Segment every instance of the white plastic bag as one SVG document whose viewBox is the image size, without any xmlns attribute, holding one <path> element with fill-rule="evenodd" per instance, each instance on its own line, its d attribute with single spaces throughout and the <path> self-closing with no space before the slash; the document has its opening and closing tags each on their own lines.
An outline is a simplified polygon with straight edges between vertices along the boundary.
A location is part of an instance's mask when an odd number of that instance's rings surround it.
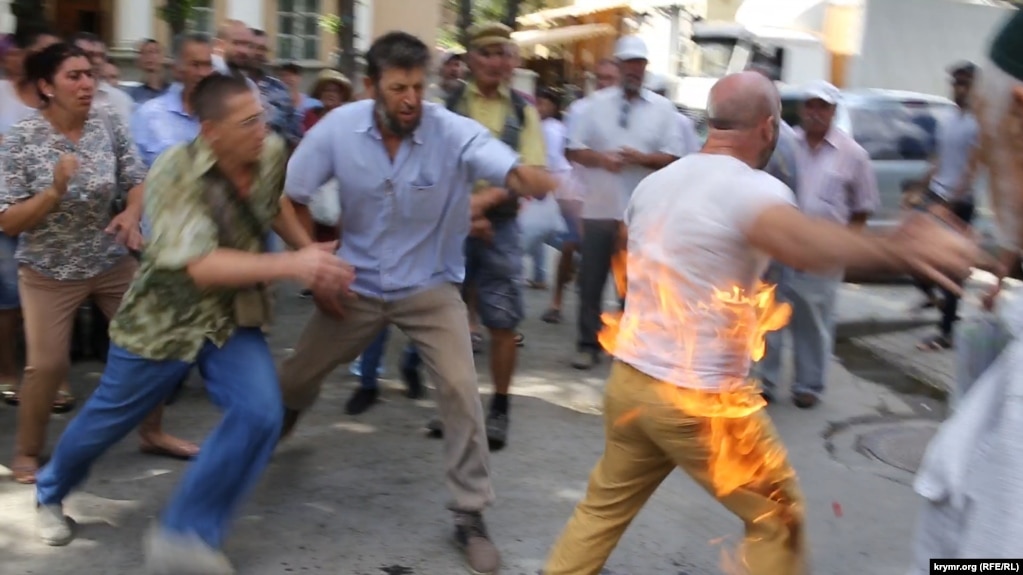
<svg viewBox="0 0 1023 575">
<path fill-rule="evenodd" d="M 528 200 L 523 202 L 519 212 L 518 219 L 523 245 L 530 245 L 537 238 L 546 238 L 564 233 L 567 229 L 559 207 L 553 195 L 549 194 L 541 200 Z"/>
<path fill-rule="evenodd" d="M 337 181 L 332 179 L 321 187 L 314 198 L 309 207 L 313 220 L 319 224 L 333 227 L 337 225 L 341 214 L 341 210 L 338 185 Z"/>
</svg>

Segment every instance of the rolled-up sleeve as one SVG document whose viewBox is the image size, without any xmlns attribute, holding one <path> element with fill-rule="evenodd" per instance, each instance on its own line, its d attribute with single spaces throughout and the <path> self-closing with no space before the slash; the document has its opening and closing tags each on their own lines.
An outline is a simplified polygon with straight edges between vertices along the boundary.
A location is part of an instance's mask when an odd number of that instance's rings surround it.
<svg viewBox="0 0 1023 575">
<path fill-rule="evenodd" d="M 335 176 L 334 169 L 332 137 L 339 128 L 334 126 L 337 115 L 328 115 L 319 121 L 305 136 L 294 152 L 288 164 L 285 185 L 285 196 L 301 205 L 308 205 L 313 201 L 322 185 Z"/>
<path fill-rule="evenodd" d="M 849 211 L 854 214 L 871 214 L 880 207 L 880 197 L 875 174 L 868 155 L 864 150 L 858 149 L 856 153 L 852 175 Z"/>
<path fill-rule="evenodd" d="M 0 212 L 6 211 L 10 207 L 33 196 L 35 192 L 29 188 L 25 171 L 27 167 L 28 156 L 27 143 L 21 130 L 16 127 L 8 132 L 0 145 L 0 179 Z"/>
<path fill-rule="evenodd" d="M 460 161 L 467 171 L 470 181 L 485 181 L 495 186 L 504 187 L 508 175 L 519 163 L 519 155 L 507 145 L 492 136 L 486 128 L 476 121 L 451 113 L 446 112 L 441 116 L 448 125 L 447 131 L 459 145 L 457 149 L 461 150 Z M 544 152 L 541 144 L 540 153 Z M 541 166 L 546 161 L 544 157 Z"/>
<path fill-rule="evenodd" d="M 217 249 L 219 242 L 217 225 L 211 217 L 195 180 L 190 179 L 185 172 L 189 167 L 187 151 L 184 146 L 178 146 L 160 156 L 148 174 L 144 207 L 145 216 L 151 224 L 151 233 L 145 246 L 145 255 L 152 260 L 157 268 L 174 270 L 183 269 L 190 263 L 200 259 Z"/>
</svg>

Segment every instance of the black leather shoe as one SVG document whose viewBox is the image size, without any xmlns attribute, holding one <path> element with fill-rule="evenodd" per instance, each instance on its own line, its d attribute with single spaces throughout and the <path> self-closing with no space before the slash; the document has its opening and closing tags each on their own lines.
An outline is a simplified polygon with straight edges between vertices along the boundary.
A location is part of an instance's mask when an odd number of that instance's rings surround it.
<svg viewBox="0 0 1023 575">
<path fill-rule="evenodd" d="M 366 411 L 377 402 L 379 393 L 378 389 L 368 389 L 359 387 L 346 404 L 345 412 L 349 415 L 358 415 Z"/>
</svg>

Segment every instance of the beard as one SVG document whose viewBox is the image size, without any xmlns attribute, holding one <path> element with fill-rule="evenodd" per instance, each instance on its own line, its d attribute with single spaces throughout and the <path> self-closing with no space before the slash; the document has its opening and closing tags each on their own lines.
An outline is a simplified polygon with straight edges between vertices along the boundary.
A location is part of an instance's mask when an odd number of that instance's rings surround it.
<svg viewBox="0 0 1023 575">
<path fill-rule="evenodd" d="M 409 124 L 403 124 L 399 118 L 388 110 L 383 100 L 378 95 L 375 99 L 375 104 L 374 109 L 377 120 L 381 126 L 394 135 L 404 138 L 412 134 L 419 126 L 421 117 Z"/>
</svg>

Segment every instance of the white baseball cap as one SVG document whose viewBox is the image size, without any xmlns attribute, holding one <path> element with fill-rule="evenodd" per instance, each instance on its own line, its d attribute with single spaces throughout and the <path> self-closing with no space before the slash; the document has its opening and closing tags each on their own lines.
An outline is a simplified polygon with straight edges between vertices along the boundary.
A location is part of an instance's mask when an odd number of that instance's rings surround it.
<svg viewBox="0 0 1023 575">
<path fill-rule="evenodd" d="M 648 51 L 645 42 L 638 36 L 623 36 L 617 41 L 614 53 L 614 58 L 621 61 L 638 60 L 648 60 Z"/>
<path fill-rule="evenodd" d="M 836 105 L 841 96 L 839 89 L 833 85 L 825 81 L 818 81 L 807 86 L 805 93 L 805 97 L 807 101 L 816 99 L 821 100 L 831 105 Z"/>
</svg>

